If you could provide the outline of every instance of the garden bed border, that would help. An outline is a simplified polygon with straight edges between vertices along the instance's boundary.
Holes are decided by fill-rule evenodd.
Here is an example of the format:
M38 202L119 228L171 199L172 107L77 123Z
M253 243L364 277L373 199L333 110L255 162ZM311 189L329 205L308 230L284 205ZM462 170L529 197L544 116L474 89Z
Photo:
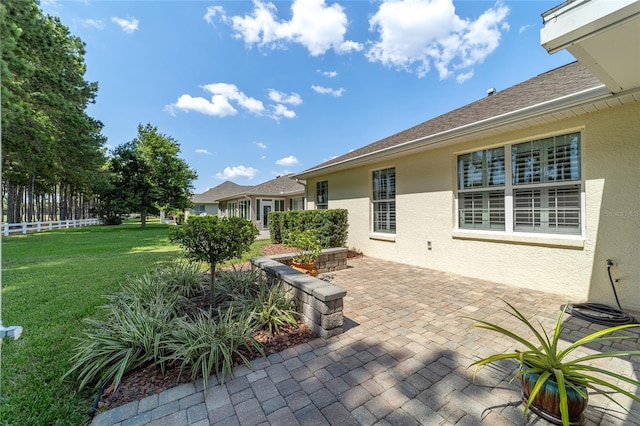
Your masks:
M290 267L292 253L271 256L255 257L250 260L253 269L261 269L261 274L269 282L282 282L289 293L293 296L296 307L302 321L317 335L323 338L328 338L342 333L344 324L343 309L343 299L346 295L346 290L326 281L295 270ZM346 262L348 250L344 248L323 249L317 262L319 274L347 268Z

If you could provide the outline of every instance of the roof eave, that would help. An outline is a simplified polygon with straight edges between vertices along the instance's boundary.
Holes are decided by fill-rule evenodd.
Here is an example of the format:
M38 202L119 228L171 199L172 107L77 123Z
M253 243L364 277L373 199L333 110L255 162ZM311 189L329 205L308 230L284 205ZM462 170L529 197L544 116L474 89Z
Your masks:
M320 175L374 162L384 157L429 146L444 145L454 139L478 132L490 130L506 125L573 108L601 100L612 95L605 85L601 85L569 95L475 122L406 142L356 157L347 159L321 167L313 168L303 172L295 174L291 177L301 179L308 179Z

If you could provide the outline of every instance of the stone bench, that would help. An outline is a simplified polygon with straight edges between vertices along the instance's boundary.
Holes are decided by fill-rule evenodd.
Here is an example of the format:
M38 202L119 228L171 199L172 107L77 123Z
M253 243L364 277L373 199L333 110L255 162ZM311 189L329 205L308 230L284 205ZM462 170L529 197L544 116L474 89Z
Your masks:
M269 283L282 282L287 290L292 296L301 320L312 329L315 334L323 338L328 338L342 333L344 321L343 312L343 299L346 294L345 290L328 282L297 271L289 267L291 260L291 254L251 258L252 268L261 270L261 274ZM327 249L322 251L318 263L319 274L346 268L347 249ZM324 262L324 266L322 266L321 258Z

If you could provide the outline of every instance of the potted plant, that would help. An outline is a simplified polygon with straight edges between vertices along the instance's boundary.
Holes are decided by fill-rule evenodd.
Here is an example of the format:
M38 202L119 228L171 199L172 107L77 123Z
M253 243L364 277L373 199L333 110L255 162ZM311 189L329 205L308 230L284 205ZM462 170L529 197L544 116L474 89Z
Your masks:
M292 268L316 277L318 273L316 263L322 248L318 237L313 230L309 229L304 231L292 231L287 234L284 240L284 245L288 247L295 247L297 250L292 257Z
M617 331L634 327L640 327L640 324L629 324L614 326L592 333L561 349L559 343L562 327L562 321L566 308L565 304L557 320L555 328L551 336L544 330L539 331L511 304L504 301L510 309L509 313L522 322L535 338L531 340L515 331L511 331L496 324L481 319L469 318L475 321L470 327L489 330L503 335L523 345L524 349L506 353L498 353L474 362L475 370L473 374L474 380L479 367L505 359L513 359L519 362L520 368L512 379L521 379L525 415L529 409L552 423L565 425L580 424L583 412L587 405L589 389L603 395L620 407L628 411L610 395L611 391L622 394L640 403L640 396L623 389L610 379L616 379L640 388L640 381L600 367L592 365L590 361L602 358L640 356L640 351L631 351L627 350L603 352L567 359L577 349L592 343L612 342L627 339L638 339L638 336L612 336Z

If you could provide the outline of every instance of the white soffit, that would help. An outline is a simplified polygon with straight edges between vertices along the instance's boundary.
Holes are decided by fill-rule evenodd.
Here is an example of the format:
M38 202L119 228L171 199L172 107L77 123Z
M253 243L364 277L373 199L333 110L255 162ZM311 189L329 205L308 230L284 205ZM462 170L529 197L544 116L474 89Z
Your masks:
M640 87L640 0L570 0L542 14L544 26L541 30L541 44L551 54L565 48L604 83L611 92L615 93Z

